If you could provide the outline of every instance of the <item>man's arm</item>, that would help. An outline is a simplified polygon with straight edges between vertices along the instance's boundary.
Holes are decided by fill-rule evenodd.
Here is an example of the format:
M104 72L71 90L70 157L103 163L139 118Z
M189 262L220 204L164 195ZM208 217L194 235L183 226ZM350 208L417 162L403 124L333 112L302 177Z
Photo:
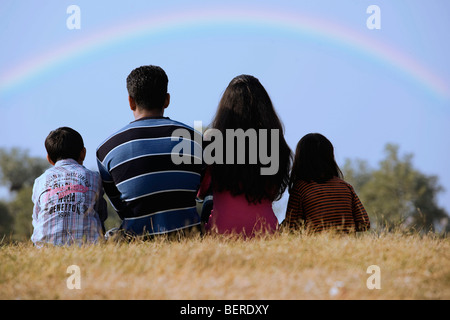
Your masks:
M97 160L98 167L102 182L105 193L108 197L113 207L118 214L121 219L124 219L126 215L127 207L126 203L121 199L121 193L117 188L109 172L99 160Z

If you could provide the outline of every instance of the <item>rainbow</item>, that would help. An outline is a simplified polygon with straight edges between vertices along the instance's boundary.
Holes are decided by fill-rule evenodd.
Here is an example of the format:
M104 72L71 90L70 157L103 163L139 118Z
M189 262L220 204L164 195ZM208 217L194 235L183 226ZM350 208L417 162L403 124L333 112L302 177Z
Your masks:
M179 12L171 12L166 15L150 16L140 19L134 19L130 22L114 26L89 35L77 42L73 42L53 49L0 74L0 97L12 92L17 91L39 77L62 65L70 63L75 59L109 46L118 44L131 38L137 39L166 32L185 30L192 28L203 28L210 29L230 26L274 28L281 31L292 32L301 36L314 38L333 46L339 46L356 53L367 59L371 59L389 68L397 71L416 82L427 91L438 97L446 99L450 99L450 89L446 82L412 57L398 50L391 45L374 40L363 33L332 22L300 14L270 9L242 8L238 11L227 8L201 9Z

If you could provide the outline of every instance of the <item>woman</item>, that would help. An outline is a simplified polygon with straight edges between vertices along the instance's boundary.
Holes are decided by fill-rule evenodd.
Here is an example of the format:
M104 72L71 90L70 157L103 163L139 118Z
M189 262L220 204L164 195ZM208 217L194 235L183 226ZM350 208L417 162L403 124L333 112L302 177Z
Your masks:
M210 127L223 138L222 150L215 150L222 153L224 161L211 164L208 168L198 194L199 198L203 198L208 190L212 190L213 196L213 209L205 228L207 232L222 234L236 234L247 238L262 234L275 232L278 227L278 221L272 209L272 202L280 199L288 184L292 153L284 138L284 132L282 124L278 117L268 94L257 78L249 75L240 75L232 80L226 89L220 101L215 117ZM268 169L268 154L273 161ZM209 136L207 131L204 136Z

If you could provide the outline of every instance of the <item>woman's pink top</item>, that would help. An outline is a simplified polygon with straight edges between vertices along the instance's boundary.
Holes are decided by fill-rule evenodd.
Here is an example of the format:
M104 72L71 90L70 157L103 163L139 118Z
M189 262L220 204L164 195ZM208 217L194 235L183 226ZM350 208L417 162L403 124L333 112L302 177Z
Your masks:
M277 230L278 226L278 221L272 208L272 202L268 200L264 200L260 203L256 204L249 203L244 195L234 196L226 192L214 192L213 197L213 209L208 222L205 226L207 232L222 234L235 234L250 238L258 235L271 234ZM198 194L199 198L203 198L205 190L209 188L211 181L210 175L208 171L203 180Z

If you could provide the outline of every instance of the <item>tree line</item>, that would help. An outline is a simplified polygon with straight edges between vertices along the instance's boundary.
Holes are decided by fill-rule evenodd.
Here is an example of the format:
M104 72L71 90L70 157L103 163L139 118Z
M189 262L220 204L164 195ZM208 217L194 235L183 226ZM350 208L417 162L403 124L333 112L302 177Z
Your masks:
M444 189L439 183L437 176L424 174L414 167L412 160L414 155L410 153L400 155L399 146L394 144L387 144L384 149L385 157L379 163L377 168L370 168L366 160L347 160L343 168L345 179L353 185L376 228L390 229L395 228L409 228L424 232L432 231L445 233L450 231L449 216L447 212L438 205L437 197Z
M385 157L379 162L377 167L371 168L366 160L357 159L353 160L347 159L343 167L344 179L352 184L365 207L369 215L374 229L391 229L396 228L411 229L423 232L430 232L447 233L450 229L449 216L447 212L437 204L437 197L444 189L439 183L437 176L424 174L413 166L413 154L400 154L398 145L388 143L385 147ZM46 159L30 156L28 151L18 148L5 149L0 147L0 185L7 189L10 196L0 202L0 238L6 238L16 241L28 240L33 232L32 221L33 204L31 198L34 180L50 166ZM120 220L109 205L109 216L106 224L107 228L120 225Z

